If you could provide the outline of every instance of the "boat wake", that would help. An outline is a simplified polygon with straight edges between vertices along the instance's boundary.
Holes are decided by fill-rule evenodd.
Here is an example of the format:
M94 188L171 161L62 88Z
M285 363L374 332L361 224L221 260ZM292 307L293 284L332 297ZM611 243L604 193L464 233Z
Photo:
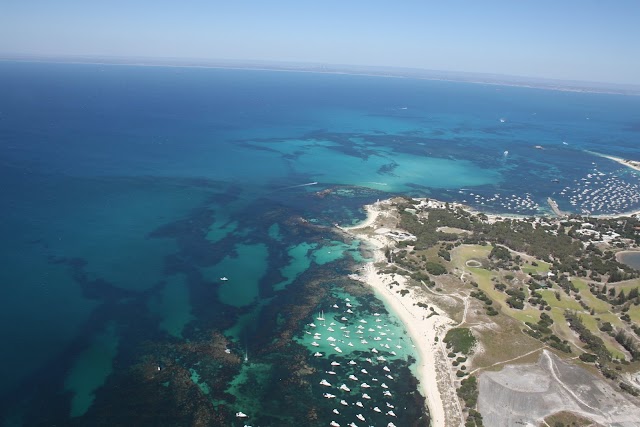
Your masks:
M275 191L278 191L296 188L309 186L316 185L319 183L317 182L309 182L311 183L307 183L289 186L281 188Z

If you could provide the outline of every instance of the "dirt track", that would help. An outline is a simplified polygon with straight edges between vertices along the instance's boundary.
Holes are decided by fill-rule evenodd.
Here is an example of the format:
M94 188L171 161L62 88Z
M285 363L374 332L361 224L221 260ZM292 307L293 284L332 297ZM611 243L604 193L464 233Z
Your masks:
M544 418L560 411L574 412L605 426L636 427L640 425L640 401L626 394L619 392L604 381L599 379L580 367L570 366L551 353L545 350L536 364L528 365L510 365L498 372L484 372L479 379L479 410L483 416L484 424L488 426L539 426Z

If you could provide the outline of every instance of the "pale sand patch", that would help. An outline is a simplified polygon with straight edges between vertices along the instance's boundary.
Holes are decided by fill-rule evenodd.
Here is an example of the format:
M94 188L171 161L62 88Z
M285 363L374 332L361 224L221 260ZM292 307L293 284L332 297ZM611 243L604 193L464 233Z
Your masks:
M384 301L386 306L402 321L418 353L418 377L422 389L422 393L425 397L431 418L431 425L435 427L445 426L445 411L441 394L438 385L436 366L436 355L438 348L435 338L439 330L447 330L454 321L439 315L427 318L428 312L424 308L413 305L415 301L410 294L403 297L396 291L404 287L405 278L397 275L379 274L373 263L368 263L364 269L362 280L372 287L375 291L376 295ZM400 288L396 286L393 291L389 288L389 284L394 281L400 283Z
M374 248L374 261L365 265L360 276L354 275L356 279L363 281L373 288L376 294L385 304L403 323L418 353L417 372L423 395L426 400L431 419L431 426L438 427L443 427L450 424L455 419L460 419L461 414L449 415L448 420L445 408L445 400L442 395L445 394L450 412L459 412L460 409L454 386L449 375L442 372L438 373L437 367L449 370L443 353L442 339L454 322L450 319L440 314L444 312L438 308L439 314L426 318L431 312L414 304L416 300L413 291L403 297L396 291L400 289L407 289L405 285L406 280L403 276L392 274L381 274L375 266L375 262L386 261L382 248L395 244L392 240L380 234L369 235L354 233L355 230L373 226L380 213L379 209L374 206L367 206L368 219L354 227L342 228L347 232L366 242ZM394 281L400 284L395 286L393 290L388 287ZM435 342L435 337L439 335L439 343ZM428 305L436 307L430 301Z
M365 210L367 213L367 218L363 221L354 226L342 227L337 227L343 230L348 231L366 228L374 225L380 214L380 210L377 205L385 202L377 202L371 205L365 205Z
M594 152L590 151L588 151L589 153L605 158L609 159L618 163L624 166L628 167L637 171L640 171L640 162L638 161L630 160L617 157Z

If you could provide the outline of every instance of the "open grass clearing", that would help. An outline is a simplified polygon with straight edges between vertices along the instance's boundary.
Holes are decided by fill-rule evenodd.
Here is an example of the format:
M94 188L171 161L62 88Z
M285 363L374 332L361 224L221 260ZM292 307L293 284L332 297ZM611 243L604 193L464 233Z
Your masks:
M545 290L540 290L538 291L542 296L545 301L552 307L556 307L563 310L568 310L583 311L583 309L578 302L573 299L572 297L565 294L564 291L557 291L547 289ZM560 300L555 297L556 292L559 292Z
M590 290L588 286L585 281L581 279L573 278L572 282L577 289L579 289L579 293L586 304L593 309L594 309L595 313L605 313L610 311L610 305L606 302L597 298Z
M537 266L534 266L530 264L526 264L521 267L522 271L528 274L533 274L546 275L550 270L550 264L546 262L540 260L536 260Z

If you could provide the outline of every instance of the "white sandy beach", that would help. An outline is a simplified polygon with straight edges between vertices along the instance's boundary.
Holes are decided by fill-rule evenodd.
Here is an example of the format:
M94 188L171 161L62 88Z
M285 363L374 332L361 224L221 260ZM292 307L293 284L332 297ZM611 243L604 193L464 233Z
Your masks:
M637 161L625 159L614 156L604 154L592 151L586 150L588 153L614 161L624 166L628 167L637 171L640 171L640 161Z
M417 372L423 395L426 399L431 419L431 425L435 427L445 427L446 421L445 406L440 388L448 386L442 383L438 384L437 365L437 354L440 348L435 341L436 336L445 332L454 321L441 315L437 315L427 318L430 312L421 307L414 305L416 301L412 293L402 296L398 293L398 289L404 289L406 280L403 276L392 274L381 274L375 266L376 262L385 261L383 248L392 243L388 238L380 234L371 236L357 231L373 226L381 212L374 206L366 206L368 215L367 219L356 226L342 229L368 243L374 248L374 262L367 263L358 278L372 287L379 298L383 300L388 309L398 316L403 323L413 342L418 354L418 367ZM394 281L400 283L400 287L396 286L391 291L389 284ZM441 309L436 312L442 313Z

